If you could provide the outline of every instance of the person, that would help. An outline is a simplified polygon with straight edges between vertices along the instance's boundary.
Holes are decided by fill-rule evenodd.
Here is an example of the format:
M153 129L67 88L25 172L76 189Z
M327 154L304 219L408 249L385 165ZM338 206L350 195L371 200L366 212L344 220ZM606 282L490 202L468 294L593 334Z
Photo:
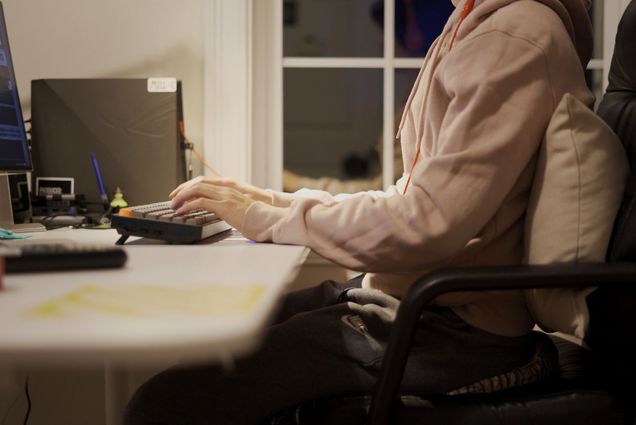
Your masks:
M143 383L131 400L125 412L125 424L253 424L304 401L337 395L371 392L375 384L387 339L399 301L417 277L441 266L521 264L523 223L537 152L553 112L564 94L570 93L589 106L594 99L585 82L584 71L591 55L592 37L587 0L459 0L454 12L430 49L406 105L400 129L405 174L388 190L334 196L310 189L288 194L262 189L235 180L196 178L171 192L173 207L180 213L200 208L212 211L254 241L304 245L341 266L366 273L346 285L330 282L287 296L259 351L238 361L231 372L214 365L171 368ZM533 322L520 291L455 293L441 296L423 312L400 391L412 394L447 394L502 389L517 383L538 381L551 373L555 360L544 335L532 332Z

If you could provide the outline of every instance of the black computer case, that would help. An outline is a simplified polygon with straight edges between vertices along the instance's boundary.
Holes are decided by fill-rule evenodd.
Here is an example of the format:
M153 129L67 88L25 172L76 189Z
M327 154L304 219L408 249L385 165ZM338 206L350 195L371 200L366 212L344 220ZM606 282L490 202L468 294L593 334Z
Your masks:
M75 177L75 193L84 195L87 201L100 201L100 195L90 153L94 153L99 163L109 199L118 185L122 189L125 199L131 204L142 204L165 200L172 189L185 180L186 176L182 135L179 130L179 122L183 120L181 100L181 84L177 83L174 91L160 86L160 90L154 90L147 79L44 79L32 81L32 148L35 177Z

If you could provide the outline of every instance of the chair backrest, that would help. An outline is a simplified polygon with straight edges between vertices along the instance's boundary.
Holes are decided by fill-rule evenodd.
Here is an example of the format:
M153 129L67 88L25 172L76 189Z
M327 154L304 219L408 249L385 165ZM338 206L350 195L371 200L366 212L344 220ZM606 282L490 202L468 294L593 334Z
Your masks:
M623 200L615 221L613 230L607 253L607 260L636 262L636 4L636 0L632 0L624 13L618 28L614 53L609 78L609 86L599 106L597 113L614 131L619 137L625 149L631 169L626 183ZM636 276L634 276L634 290L615 290L601 287L588 297L590 319L586 342L592 349L599 378L610 385L624 405L633 409L636 396L636 301Z
M619 137L623 144L629 160L631 171L626 185L624 198L615 222L614 228L607 255L608 261L636 261L636 0L632 0L622 17L618 29L614 53L609 76L609 86L600 104L597 112L614 131Z

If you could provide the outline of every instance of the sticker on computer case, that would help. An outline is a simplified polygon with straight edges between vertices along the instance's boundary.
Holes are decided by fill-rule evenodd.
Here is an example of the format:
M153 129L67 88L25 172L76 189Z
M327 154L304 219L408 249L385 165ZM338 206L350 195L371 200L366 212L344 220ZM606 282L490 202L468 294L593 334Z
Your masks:
M149 78L147 81L147 89L149 93L171 93L177 91L177 78Z

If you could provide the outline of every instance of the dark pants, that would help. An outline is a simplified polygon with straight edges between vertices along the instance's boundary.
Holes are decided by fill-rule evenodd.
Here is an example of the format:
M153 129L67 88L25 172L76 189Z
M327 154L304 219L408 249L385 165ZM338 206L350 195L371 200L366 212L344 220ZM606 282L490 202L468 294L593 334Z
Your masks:
M286 299L260 350L247 358L237 361L235 368L229 371L214 365L173 368L153 377L140 388L129 403L125 416L125 425L159 424L254 424L284 409L306 401L332 395L371 393L377 378L385 345L400 301L381 292L356 288L343 292L343 286L329 281L319 286L291 294ZM416 333L414 347L409 358L402 388L405 393L422 395L447 392L491 376L501 374L526 364L534 354L535 340L531 335L519 337L504 337L491 334L466 324L448 308L430 308L422 314L422 325Z

